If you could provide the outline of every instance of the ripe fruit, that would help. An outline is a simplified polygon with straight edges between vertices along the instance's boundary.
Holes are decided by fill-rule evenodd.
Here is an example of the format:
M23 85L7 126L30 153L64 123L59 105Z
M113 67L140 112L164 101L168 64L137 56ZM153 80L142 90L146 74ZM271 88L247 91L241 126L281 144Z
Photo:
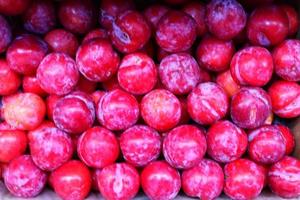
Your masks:
M187 169L196 166L205 155L207 146L205 137L203 131L195 126L191 125L182 125L175 128L168 132L164 139L163 144L163 153L166 160L170 165L176 168L183 169Z
M147 126L143 125L136 125L124 131L121 135L119 140L120 142L120 146L124 159L129 163L135 166L145 166L152 161L157 159L160 153L161 149L161 138L158 132L151 128Z
M179 172L171 167L167 162L163 161L154 161L148 165L144 168L141 174L141 185L143 190L149 199L153 200L157 200L161 199L168 200L174 199L177 195L180 189L181 183L180 176Z
M136 98L128 93L118 89L111 91L107 93L102 97L98 103L97 108L97 117L99 122L105 127L111 130L124 130L130 127L136 123L138 119L139 115L139 106Z

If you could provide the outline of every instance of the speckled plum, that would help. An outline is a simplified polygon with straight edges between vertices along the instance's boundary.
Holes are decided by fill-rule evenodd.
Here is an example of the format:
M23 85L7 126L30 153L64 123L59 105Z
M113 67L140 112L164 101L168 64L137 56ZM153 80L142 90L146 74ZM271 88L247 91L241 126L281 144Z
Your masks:
M5 167L3 175L5 185L12 194L17 197L28 198L37 196L41 192L44 187L46 183L47 175L34 164L30 155L23 155L18 157L13 160Z
M257 7L251 14L248 20L247 27L247 34L248 38L252 44L256 45L267 46L272 46L276 45L280 43L287 37L289 30L289 22L288 18L286 14L282 8L276 5L269 5L265 6Z
M53 119L53 112L56 104L62 97L55 95L49 95L46 99L45 104L46 102L47 118L52 121Z
M204 200L212 200L218 197L221 193L223 189L224 181L224 175L222 169L218 163L208 159L202 159L199 164L189 169L183 171L182 176L182 188L184 192L187 196L193 197L197 197Z
M54 1L47 0L43 1L34 0L31 4L22 15L23 25L24 27L27 31L39 34L44 34L46 33L55 27L56 23L56 17L55 8L53 2Z
M156 160L160 154L161 150L161 138L158 132L151 128L147 126L143 125L136 125L124 131L121 135L119 140L120 142L120 146L124 159L129 163L135 166L145 166L152 161Z
M195 21L197 26L196 25L197 31L197 36L202 36L206 34L207 32L207 28L205 20L206 9L206 5L204 3L195 1L190 3L189 3L184 6L183 11L191 16Z
M99 21L102 26L107 29L110 29L115 21L116 17L121 13L123 13L127 11L128 10L134 10L135 6L134 2L131 0L102 0L100 4L100 10Z
M218 74L216 78L216 83L222 87L229 97L231 97L238 92L241 87L237 82L236 83L232 77L230 70L228 70L224 72Z
M178 123L181 117L181 106L180 102L177 97L167 90L161 89L153 90L144 96L141 103L141 113L142 117L149 126L159 131L166 131L170 129L175 127Z
M171 167L167 162L163 161L154 161L147 165L143 170L141 174L141 185L143 190L149 199L154 200L169 200L174 199L177 195L180 189L181 185L180 175L178 171Z
M98 28L93 30L92 30L85 35L82 41L82 43L84 43L90 40L99 38L102 39L108 39L109 37L107 32L106 29Z
M112 46L108 40L102 39L91 40L86 42L81 45L77 52L76 57L76 62L78 66L79 70L88 80L100 82L105 81L111 78L117 71L120 60L118 54L114 50Z
M129 164L125 163L118 163L105 167L97 174L97 178L99 189L101 193L105 199L114 200L120 199L125 200L129 200L134 198L137 194L139 190L140 184L140 179L138 171L134 167Z
M93 28L95 21L95 10L91 0L67 0L60 2L60 3L58 11L58 15L60 22L64 27L66 29L70 31L75 33L82 34L86 33Z
M145 17L137 11L130 10L123 13L119 14L110 32L110 36L112 43L116 49L123 53L132 53L141 48L147 43L150 38L151 34L151 28Z
M117 89L109 92L104 95L98 103L97 108L97 116L98 120L102 125L111 130L123 130L129 128L137 122L139 115L139 105L135 97L126 92L119 89Z
M221 40L214 37L204 37L198 46L196 53L197 60L200 66L201 67L211 71L217 71L215 72L223 71L229 68L230 64L230 62L234 53L235 49L233 42L231 40L227 41Z
M176 168L181 169L187 169L196 166L201 160L204 156L206 152L207 146L205 137L203 131L195 126L191 125L182 125L175 128L168 132L163 142L163 153L166 160L170 165Z
M263 171L260 166L253 162L247 159L239 159L225 165L224 170L225 179L224 190L225 194L234 200L242 200L253 199L257 197L261 192L264 186L265 176Z
M25 131L11 130L0 130L0 146L3 146L0 150L0 162L3 163L7 163L16 158L22 155L25 151L27 147L28 141L27 136Z
M247 17L245 12L242 6L235 0L213 0L206 6L206 23L208 27L210 33L211 33L218 38L224 40L229 40L233 38L239 34L243 29L246 25Z
M20 77L15 71L11 70L8 64L4 59L0 59L0 95L4 96L5 95L10 95L16 93L21 83L21 81Z
M106 92L101 90L97 90L95 91L91 94L90 94L93 100L95 105L98 105L98 103L103 96L104 96Z
M0 16L0 33L1 37L0 42L0 53L3 53L7 48L12 40L12 34L10 26L6 19L1 15ZM0 11L1 9L1 1L0 3Z
M201 83L195 88L193 90L188 96L187 103L189 113L192 119L198 123L203 125L207 125L212 124L220 119L222 119L227 113L229 105L229 98L225 92L220 86L215 83L211 82L204 82L206 83Z
M268 90L268 93L271 99L273 112L277 115L283 118L292 118L300 116L300 86L298 83L279 80L273 83Z
M54 29L46 34L44 38L44 39L48 44L50 48L50 50L54 52L58 52L67 54L72 57L74 57L79 46L79 44L78 40L74 34L66 30L62 29Z
M68 133L75 134L80 134L85 131L93 125L95 118L95 107L92 98L87 94L83 92L77 91L66 96L58 101L54 107L53 116L53 120L56 126L62 130Z
M12 69L19 73L27 75L34 75L40 63L46 55L48 51L48 47L46 42L36 36L32 35L22 35L18 37L14 39L14 40L8 48L6 54L6 58L8 63L11 68Z
M269 116L271 112L272 107L270 98L268 94L263 89L256 87L243 87L232 97L231 102L231 118L234 123L240 127L250 129L256 128L264 124L266 120Z
M23 92L28 93L33 93L38 95L42 97L48 96L47 95L46 91L42 89L37 78L34 76L24 76L22 82L22 84Z
M288 39L290 40L286 40L275 48L272 55L274 60L275 70L276 74L285 80L290 81L300 81L300 40L294 39Z
M200 79L200 74L201 72L198 65L196 61L190 54L186 53L175 53L163 58L159 65L159 73L160 79L163 85L170 91L174 94L182 95L183 94L187 94L199 83Z
M300 196L300 179L299 175L300 171L300 161L296 158L294 158L287 156L280 161L271 166L269 170L268 177L269 186L274 193L279 196L283 198L296 198Z
M209 155L215 160L219 162L226 163L236 160L241 157L245 153L247 149L248 141L247 134L241 129L229 121L225 120L226 121L219 121L212 125L209 129L206 136L207 142L207 150Z
M286 14L288 18L289 24L289 30L288 35L291 36L295 35L297 33L299 26L299 21L298 14L295 8L290 5L286 4L280 6L284 11Z
M172 53L185 51L189 49L195 41L197 34L196 23L191 16L182 11L170 10L159 20L155 36L157 44L164 50L168 52L172 52Z
M87 166L95 168L102 168L114 163L117 159L119 155L119 146L118 141L115 135L110 131L102 127L95 127L91 128L84 132L79 138L77 145L77 152L79 157Z
M1 0L0 3L0 13L11 16L16 15L22 14L28 8L30 4L31 0Z
M37 75L36 75L42 89L44 89L47 93L52 94L61 95L65 95L71 92L74 88L77 83L79 78L79 73L75 61L71 57L66 54L62 53L50 53L43 59L39 66L37 70Z
M49 178L52 186L55 192L60 198L68 200L81 200L85 199L88 195L91 189L91 181L92 183L90 170L81 162L76 160L72 160L67 162L52 172Z
M248 153L251 159L255 161L256 162L263 164L272 164L277 162L281 159L282 159L285 154L286 150L286 146L284 138L279 129L271 125L266 125L259 128L253 130L249 132L248 137L249 144L248 149Z
M17 129L22 130L32 130L41 124L45 116L46 112L46 107L44 102L42 98L35 94L31 93L19 93L4 97L2 101L4 110L3 109L4 114L4 118L6 122Z
M123 58L119 67L118 74L118 81L121 87L128 92L138 95L146 94L153 89L157 81L157 69L155 64L151 57L143 53L131 53L133 54L128 54ZM141 85L141 79L144 82Z
M285 143L286 150L285 155L288 155L292 153L295 147L295 138L293 133L290 128L281 124L276 124L275 127L278 128L281 133Z
M256 46L250 46L252 47L247 47L236 52L233 57L230 64L230 68L231 74L233 78L238 84L243 85L254 86L261 87L267 84L270 80L272 76L273 72L273 61L272 56L268 50L262 47Z
M29 143L30 153L32 157L33 161L40 169L48 171L53 171L64 163L71 159L73 155L73 146L71 138L68 134L55 127L54 122L45 121L36 129L28 133L28 137Z

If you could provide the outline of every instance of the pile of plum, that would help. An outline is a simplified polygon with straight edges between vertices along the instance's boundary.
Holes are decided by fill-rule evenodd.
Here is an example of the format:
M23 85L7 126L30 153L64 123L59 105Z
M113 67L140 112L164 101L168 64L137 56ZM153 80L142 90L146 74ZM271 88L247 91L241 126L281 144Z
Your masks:
M203 200L215 199L223 192L232 199L240 200L256 198L266 186L280 197L291 198L300 197L300 160L291 156L295 146L294 134L285 124L300 116L300 40L296 39L299 22L295 1L249 0L220 0L202 1L177 0L151 1L105 0L99 1L79 0L0 0L0 93L1 97L0 116L0 177L11 194L18 197L28 198L39 195L46 186L51 187L63 200L84 200L92 190L99 191L104 198L110 200L132 200L141 190L151 200L165 200L174 199L180 191L190 197L197 197Z

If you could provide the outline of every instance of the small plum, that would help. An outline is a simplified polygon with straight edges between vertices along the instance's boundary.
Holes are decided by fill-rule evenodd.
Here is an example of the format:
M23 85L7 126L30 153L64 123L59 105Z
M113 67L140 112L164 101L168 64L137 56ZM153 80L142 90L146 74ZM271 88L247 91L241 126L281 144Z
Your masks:
M191 125L182 125L173 129L168 133L164 139L163 144L163 153L166 160L170 165L176 168L181 169L187 169L195 166L201 161L204 156L206 152L207 146L205 137L203 131L195 126Z
M226 121L219 121L212 125L209 129L206 136L207 140L207 146L208 154L215 160L219 162L226 163L236 160L241 157L245 153L247 149L248 141L247 134L241 129L229 121L225 120Z
M0 59L0 94L1 96L14 94L18 89L21 83L21 80L19 75L9 67L8 63L3 59Z
M92 180L90 170L81 162L76 160L72 160L65 163L61 166L52 172L49 178L52 186L53 187L56 194L63 199L68 200L81 200L85 199L88 195L91 189Z
M249 155L252 160L261 164L272 164L277 162L284 157L286 150L286 144L284 138L279 129L274 126L270 125L266 125L250 131L248 134L248 142L249 140L248 153Z
M290 128L289 130L289 127L279 124L276 124L275 127L277 127L281 133L285 142L286 150L285 155L288 155L292 153L295 147L295 138L291 130Z
M56 126L60 129L68 133L75 134L80 134L88 129L92 127L95 119L95 107L92 98L87 94L83 92L77 91L62 98L58 101L54 107L53 116L53 120Z
M24 76L22 82L23 92L28 93L33 93L38 95L42 97L48 96L47 95L46 91L42 89L37 78L33 76Z
M187 103L189 113L192 119L198 123L203 125L207 125L212 124L220 119L222 119L227 113L229 105L229 99L227 95L223 89L218 84L211 82L204 82L206 83L201 83L196 87L193 90L188 96Z
M31 4L26 10L23 14L22 16L24 28L28 31L38 34L44 34L46 33L55 27L56 23L56 16L55 9L53 1L47 0L41 1L37 0L33 0Z
M246 13L241 5L235 0L212 0L206 7L206 23L210 32L215 36L220 39L224 40L228 40L232 39L240 33L246 25L247 18Z
M135 166L145 166L152 161L157 159L160 154L161 148L161 138L158 132L151 128L147 126L143 125L136 125L128 129L123 132L120 137L120 146L124 159L129 163Z
M147 165L143 170L141 174L141 185L143 190L149 199L154 200L169 200L174 199L177 195L180 189L181 185L180 175L178 171L171 167L167 162L163 161L154 161Z
M108 39L108 34L106 30L104 29L98 28L93 30L92 30L86 34L82 41L82 43L84 43L90 40L99 38L102 39Z
M53 119L53 112L56 104L62 97L55 95L49 95L46 99L45 104L46 102L47 118L52 121Z
M280 80L273 83L268 90L268 93L271 99L273 112L277 115L283 118L292 118L300 116L300 87L299 83Z
M300 195L300 179L299 175L300 171L300 161L297 159L292 157L286 156L281 160L270 167L268 175L268 178L269 186L274 193L279 196L283 198L298 198Z
M110 79L117 71L120 59L117 53L113 48L111 44L108 40L96 38L96 39L88 41L82 44L78 50L76 56L76 62L78 66L79 71L89 80L97 82L102 82Z
M122 130L126 129L130 127L136 123L139 117L139 105L135 97L128 93L120 89L116 89L109 92L104 95L98 103L97 108L97 117L99 122L105 127L111 130Z
M78 80L77 85L76 85L74 90L77 91L81 91L89 94L93 93L96 89L97 85L97 82L94 82L87 79L83 76L81 75Z
M26 9L30 6L31 0L0 0L0 13L3 14L10 16L19 15L26 11Z
M146 94L153 89L157 81L157 69L155 64L153 60L147 55L143 53L131 53L133 54L128 54L123 58L119 67L118 74L118 81L121 87L128 92L138 95ZM143 84L141 84L141 80L143 80Z
M54 29L46 34L44 38L44 39L48 44L50 48L50 50L54 52L58 52L67 54L72 57L74 57L79 46L79 44L78 40L74 34L66 30L62 29Z
M151 36L151 28L149 24L143 15L136 11L129 10L119 15L113 24L110 33L110 37L112 43L116 49L123 53L132 53L141 48L147 43Z
M3 53L7 48L12 40L12 34L10 26L6 19L1 15L0 16L0 33L1 37L0 40L0 53ZM1 1L0 3L0 13L1 11Z
M133 167L129 164L125 163L117 163L103 168L97 175L97 180L99 188L99 190L105 199L115 200L119 199L126 200L133 199L137 194L139 190L140 184L140 179L138 171Z
M27 136L25 131L13 130L0 130L0 146L4 147L0 149L0 162L3 163L7 163L16 158L22 155L25 151L26 150L28 141Z
M47 93L52 94L61 95L65 95L71 92L74 88L77 83L79 78L79 73L75 61L71 57L66 54L62 53L50 53L43 59L39 66L37 70L37 75L36 75L42 89L44 89Z
M264 186L265 176L264 172L261 167L252 161L247 159L239 159L225 165L224 170L225 179L224 190L225 194L234 200L244 200L253 199L257 197L261 192Z
M158 68L160 79L163 85L170 91L174 94L182 95L184 94L188 94L192 89L196 87L200 80L201 72L198 65L196 61L190 54L186 53L174 53L162 59L160 63Z
M3 98L4 118L6 122L17 129L22 130L33 130L41 124L44 119L46 112L46 107L44 102L42 98L36 94L30 93L18 93L13 95L7 96Z
M153 32L155 32L159 21L163 15L165 15L169 9L169 8L164 5L160 4L155 4L146 8L146 9L143 14L150 24L151 24Z
M14 196L19 197L26 198L33 197L37 196L41 192L44 187L46 183L47 177L46 173L44 172L35 165L30 155L23 155L14 159L5 167L3 176L4 178L4 182L7 188Z
M270 80L272 76L273 72L273 61L272 56L268 50L262 47L256 46L250 46L252 47L247 47L236 52L233 57L230 64L230 68L231 74L233 78L238 84L243 85L254 86L261 87L267 84Z
M195 21L197 26L196 25L197 31L197 36L202 36L206 34L207 32L207 28L205 20L206 9L206 5L204 3L195 1L190 3L189 3L184 6L183 11L191 16Z
M116 161L119 155L119 146L118 141L115 135L110 131L104 128L98 126L91 128L84 132L79 138L77 144L77 152L79 157L87 166L95 168L102 168L112 164Z
M281 7L287 15L289 23L289 30L288 35L291 36L295 35L297 33L299 26L299 21L298 14L295 8L290 5L286 4L282 5L281 6Z
M217 162L207 159L202 159L197 165L189 169L183 171L182 176L182 188L184 192L187 196L193 197L197 197L204 200L211 200L217 198L221 193L223 189L224 181L224 176L223 171L221 167Z
M287 36L289 32L289 21L287 16L284 10L280 7L276 5L268 5L266 6L257 7L251 14L248 20L247 27L247 34L248 38L253 45L259 45L268 47L269 46L273 46L278 44L282 42Z
M64 27L66 29L74 33L82 34L86 33L93 28L95 21L94 19L95 15L95 10L93 6L93 4L91 0L64 0L66 1L61 1L60 4L58 11L58 15L60 22Z
M13 41L8 48L6 54L6 58L9 65L13 70L21 74L28 75L34 75L40 63L46 55L48 51L48 48L47 43L38 37L33 35L31 35L25 34L27 35L22 35L14 39Z
M275 48L272 55L273 55L275 70L276 74L283 79L289 81L296 81L294 82L300 81L300 40L294 39L288 39L290 40L286 40L279 45Z
M250 129L257 128L264 124L267 119L271 113L272 106L271 105L271 101L269 95L263 89L256 87L243 87L232 97L231 102L231 118L233 122L237 125L242 128Z
M157 89L153 90L144 96L141 103L141 113L142 117L149 126L159 131L166 131L170 129L175 127L178 123L181 117L181 106L180 102L177 97L167 90L163 89Z
M170 10L159 20L155 36L157 44L165 51L173 53L185 51L189 49L195 41L197 34L196 23L194 19L189 15L181 11Z
M236 83L232 77L230 70L228 70L226 71L221 73L217 75L216 82L216 83L222 87L229 97L231 97L236 93L238 92L241 87L238 83Z
M71 159L73 154L73 146L71 138L68 134L55 127L54 123L46 121L36 129L28 133L28 136L30 151L33 161L40 169L48 171L53 171L64 163Z
M215 72L223 71L229 68L231 60L235 50L233 42L231 40L227 41L222 40L212 37L204 37L201 41L198 47L196 52L197 60L200 66L201 67L211 71L217 71Z

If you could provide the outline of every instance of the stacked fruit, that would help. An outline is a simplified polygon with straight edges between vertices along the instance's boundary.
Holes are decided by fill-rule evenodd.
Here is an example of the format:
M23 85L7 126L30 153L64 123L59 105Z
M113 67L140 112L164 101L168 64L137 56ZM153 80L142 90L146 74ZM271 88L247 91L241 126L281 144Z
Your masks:
M14 195L20 197L36 197L47 184L64 200L81 200L88 196L92 188L100 192L105 199L122 200L133 199L141 188L151 200L166 200L175 198L181 188L187 196L208 200L216 198L223 192L232 199L251 199L257 197L267 185L277 195L288 198L300 196L300 161L290 156L295 146L295 140L292 132L284 123L300 116L300 40L294 39L300 23L293 4L284 4L270 0L259 1L213 0L206 3L183 0L166 0L162 2L152 2L117 0L92 1L88 0L0 0L0 94L2 98L0 132L0 169L6 187Z

